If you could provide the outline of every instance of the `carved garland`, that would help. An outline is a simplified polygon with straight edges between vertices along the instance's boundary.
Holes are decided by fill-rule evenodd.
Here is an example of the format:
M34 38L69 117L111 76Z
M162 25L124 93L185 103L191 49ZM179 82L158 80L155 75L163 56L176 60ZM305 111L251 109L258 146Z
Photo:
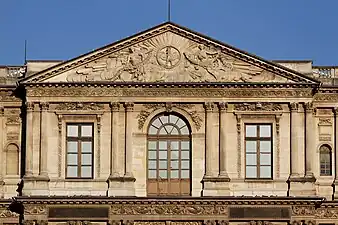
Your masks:
M329 218L332 219L338 219L338 210L335 208L321 208L317 209L315 214L316 218L325 219Z
M193 105L186 104L172 103L160 103L158 104L145 104L142 106L146 109L145 110L141 110L138 116L137 115L138 121L138 128L141 130L143 127L145 122L148 118L151 113L152 112L158 109L163 108L165 107L167 112L171 112L173 107L179 108L184 110L189 114L193 121L197 130L201 128L203 120L198 114L197 111L193 110Z
M59 103L55 108L55 110L102 110L104 109L104 105L103 104L93 103L83 103L77 102L79 103L72 102L68 102L66 103Z

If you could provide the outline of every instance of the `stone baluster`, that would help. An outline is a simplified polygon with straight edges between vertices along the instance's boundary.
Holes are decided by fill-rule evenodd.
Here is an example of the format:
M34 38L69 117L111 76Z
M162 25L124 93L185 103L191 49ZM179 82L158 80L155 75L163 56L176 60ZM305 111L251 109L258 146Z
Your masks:
M214 108L214 103L208 102L204 104L206 116L206 123L205 127L206 131L206 136L205 140L206 144L205 146L206 148L205 155L206 165L205 176L206 178L211 177L212 177L213 173L212 168L213 153L212 155L213 147L213 142L214 136L213 131L212 116L212 112Z
M315 132L313 112L314 112L312 103L310 102L309 102L305 104L306 118L306 172L305 177L308 178L314 178L313 169L313 161L315 154Z
M48 178L48 170L47 166L48 154L48 131L49 127L48 122L48 114L49 104L46 102L42 102L41 104L40 102L41 108L41 121L40 127L41 131L41 135L40 158L40 176Z
M27 130L26 137L26 160L25 177L29 177L33 175L33 119L34 103L30 102L27 102L26 105L27 116L26 127L26 132Z
M227 158L226 155L226 149L227 127L226 120L227 120L226 116L227 112L226 113L227 107L227 103L222 102L220 103L219 104L219 109L220 113L219 114L219 124L220 128L219 133L219 140L220 146L219 144L220 152L220 170L219 177L225 178L229 178L228 177L226 166L227 166L226 163Z
M132 135L133 135L132 126L133 121L132 114L134 107L134 103L128 102L124 103L126 115L125 128L125 157L126 155L125 162L125 177L130 178L134 177L133 176L132 169L132 158L133 154L132 143L133 140Z

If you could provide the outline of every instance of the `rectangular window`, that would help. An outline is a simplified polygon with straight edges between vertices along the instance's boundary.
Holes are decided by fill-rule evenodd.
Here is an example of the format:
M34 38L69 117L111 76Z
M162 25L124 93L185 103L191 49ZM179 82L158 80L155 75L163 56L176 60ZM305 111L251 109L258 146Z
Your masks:
M67 143L66 176L68 178L93 178L93 124L67 124Z
M246 155L245 159L246 163L245 172L247 179L272 179L272 128L271 124L245 124L245 151Z

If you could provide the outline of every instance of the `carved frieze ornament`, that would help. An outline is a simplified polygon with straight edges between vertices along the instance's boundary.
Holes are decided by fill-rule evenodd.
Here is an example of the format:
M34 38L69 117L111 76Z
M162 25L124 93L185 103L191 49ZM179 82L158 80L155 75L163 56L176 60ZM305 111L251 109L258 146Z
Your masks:
M19 115L14 115L7 117L6 125L7 124L20 124L20 119Z
M23 223L23 225L33 225L36 223L32 220L24 220Z
M68 102L64 103L60 103L54 108L57 110L100 110L104 109L104 105L99 103L95 103L81 102Z
M221 225L229 225L229 221L224 220L220 220L216 222L218 223L216 224Z
M91 225L93 224L89 221L67 221L66 225Z
M201 44L194 41L171 32L166 32L112 53L109 55L87 63L76 70L68 72L67 81L79 82L96 81L142 82L213 82L217 81L222 82L261 82L265 81L272 82L286 82L287 79L266 71L260 67L245 62L224 53L218 48Z
M313 206L293 206L292 209L292 215L295 216L312 216L314 215L316 210L315 209Z
M121 225L121 221L119 220L110 220L108 224L111 225Z
M319 122L318 125L324 125L331 126L332 124L332 119L330 118L319 118Z
M8 218L15 217L19 217L19 214L12 212L11 211L7 209L2 209L4 210L0 211L0 218Z
M316 218L325 219L338 219L338 209L336 208L318 208L315 213Z
M316 221L312 220L308 220L303 223L306 225L316 225L317 224Z
M185 110L190 116L197 130L201 128L203 121L202 117L198 114L196 110L194 110L194 106L190 104L170 103L156 103L154 104L145 104L143 105L144 109L140 111L140 112L137 117L138 119L138 128L141 130L143 127L145 122L148 118L150 114L154 111L163 108L167 109L166 110L166 112L171 112L175 106L175 108L177 108Z
M205 220L203 224L206 225L216 225L216 221L214 220Z
M234 104L234 109L237 111L279 111L283 110L283 108L281 104L273 103L264 103L258 102L256 103L248 103Z
M46 220L38 220L37 222L36 220L36 225L48 225L48 221Z
M31 215L46 214L47 212L46 206L38 205L29 205L25 206L24 210L24 214L27 215Z

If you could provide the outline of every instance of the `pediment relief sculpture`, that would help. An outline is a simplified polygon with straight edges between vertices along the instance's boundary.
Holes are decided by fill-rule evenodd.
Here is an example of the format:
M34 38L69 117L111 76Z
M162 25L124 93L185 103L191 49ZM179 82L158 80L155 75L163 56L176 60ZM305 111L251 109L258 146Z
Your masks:
M230 56L215 48L200 44L189 39L180 36L171 32L167 32L126 48L89 63L74 70L67 72L66 81L73 82L106 81L117 82L287 82L287 79L276 75L261 68Z

